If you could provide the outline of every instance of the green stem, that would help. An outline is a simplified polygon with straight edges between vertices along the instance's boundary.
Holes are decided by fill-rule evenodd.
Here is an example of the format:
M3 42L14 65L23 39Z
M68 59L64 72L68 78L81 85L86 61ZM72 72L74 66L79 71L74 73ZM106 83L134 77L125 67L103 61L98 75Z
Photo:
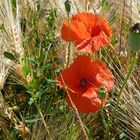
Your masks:
M112 120L114 116L118 107L120 100L120 98L127 83L127 82L129 79L132 73L136 63L137 53L134 53L130 64L129 70L126 77L120 90L118 94L117 102L114 110L112 114L112 118L111 116Z
M68 17L68 54L67 63L67 67L68 67L70 60L70 42L71 44L70 39L70 16L69 12L67 13Z
M41 111L40 106L36 103L34 101L34 105L35 105L38 112L44 125L47 136L48 134L48 139L51 140L52 140L50 132L46 123L44 119L44 117Z
M109 135L108 134L110 130L111 125L112 127L112 122L114 117L116 113L116 111L119 105L121 95L122 95L124 89L127 84L127 82L129 79L132 73L135 66L137 57L137 53L133 53L133 54L130 65L128 71L128 72L124 81L118 94L117 101L117 102L110 118L109 124L110 123L108 127L105 135Z
M84 125L81 119L77 109L73 101L74 100L72 100L66 85L64 81L62 74L61 77L64 84L64 89L66 90L68 97L70 100L70 102L76 114L76 118L77 117L80 128L84 136L84 140L89 140L88 137L88 136L85 129Z
M104 116L103 107L103 101L101 101L101 115L103 123L103 124L106 130L107 124L106 126L106 121Z

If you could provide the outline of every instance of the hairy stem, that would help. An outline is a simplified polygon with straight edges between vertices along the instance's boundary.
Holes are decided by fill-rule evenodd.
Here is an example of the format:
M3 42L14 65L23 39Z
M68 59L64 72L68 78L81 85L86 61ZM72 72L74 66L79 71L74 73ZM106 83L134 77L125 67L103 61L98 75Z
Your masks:
M72 106L77 118L81 131L82 132L84 136L84 140L89 140L88 137L88 136L84 127L84 125L81 119L77 109L73 101L72 100L68 90L67 91L67 87L63 79L62 74L61 77L65 86L64 86L67 93L68 97L70 100Z
M71 52L70 47L71 44L70 39L70 13L69 12L67 13L68 17L68 54L67 63L67 67L68 67L70 60L70 50Z
M34 103L40 116L45 128L45 130L48 136L49 140L52 140L51 135L49 131L48 127L44 119L44 117L38 104L36 103Z

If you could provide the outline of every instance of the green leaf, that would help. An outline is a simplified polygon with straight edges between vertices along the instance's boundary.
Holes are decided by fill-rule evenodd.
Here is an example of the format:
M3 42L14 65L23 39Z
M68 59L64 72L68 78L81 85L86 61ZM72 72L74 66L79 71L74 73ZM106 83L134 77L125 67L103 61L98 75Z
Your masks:
M38 89L40 85L39 78L38 77L34 77L30 84L30 87L35 90L39 90Z
M22 71L25 77L26 76L29 74L30 70L28 66L29 65L25 65L22 69Z
M53 79L47 79L47 82L50 83L58 83L58 81Z
M108 11L110 7L109 8L109 4L107 0L101 0L102 6L105 11Z
M28 119L30 120L25 120L26 123L35 123L39 121L41 119L38 118L36 119L30 119L32 120Z
M111 43L114 47L118 42L118 40L117 39L113 37L111 40Z
M0 26L0 30L5 30L4 24L1 24Z
M119 136L119 138L120 140L124 140L126 135L123 131Z
M28 102L29 105L32 105L34 103L34 99L32 98L30 98L30 100Z
M11 60L16 60L16 57L10 52L5 51L4 54L5 57Z

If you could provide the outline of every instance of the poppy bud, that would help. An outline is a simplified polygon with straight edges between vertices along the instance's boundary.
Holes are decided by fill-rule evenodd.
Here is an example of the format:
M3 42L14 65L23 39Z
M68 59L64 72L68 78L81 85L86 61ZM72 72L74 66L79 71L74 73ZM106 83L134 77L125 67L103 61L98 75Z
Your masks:
M107 88L104 86L100 86L102 87L99 87L98 91L98 95L101 100L103 101L105 99L107 91Z
M140 49L140 23L135 24L133 27L130 28L128 35L128 42L130 49L136 52L137 51Z
M65 8L68 13L71 11L71 2L68 0L66 0L65 3Z

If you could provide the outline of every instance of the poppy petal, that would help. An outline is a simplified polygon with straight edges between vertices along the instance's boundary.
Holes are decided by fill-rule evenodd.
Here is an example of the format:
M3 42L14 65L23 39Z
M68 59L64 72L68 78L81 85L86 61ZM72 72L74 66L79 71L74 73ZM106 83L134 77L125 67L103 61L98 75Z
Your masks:
M87 86L86 88L82 88L78 87L80 86L80 80L83 78L87 77L86 75L90 74L88 72L87 74L87 69L89 65L90 67L91 61L90 57L86 56L78 56L70 66L69 68L64 69L61 73L57 78L58 82L59 80L59 85L60 87L67 86L71 91L81 93L86 90Z
M70 41L82 40L83 39L90 37L90 33L87 31L86 27L83 22L73 21L71 21L70 24ZM61 35L62 39L66 40L64 41L69 41L69 35L68 31L69 33L68 29L69 31L68 21L65 21L63 24L61 31Z
M73 108L71 101L72 99L72 101L76 107L79 113L80 112L84 112L82 113L91 112L95 112L99 110L100 110L101 106L101 100L98 98L97 93L94 89L95 88L90 88L81 96L80 96L77 94L71 92L69 93L70 97L70 99L68 95L66 98L67 100L69 105ZM103 102L103 106L106 103L108 96L108 94Z
M65 68L67 69L63 70L59 76L57 76L57 80L60 82L58 83L60 87L65 87L66 85L68 89L74 92L77 91L77 88L79 84L79 80L75 74L70 68Z
M72 15L72 19L71 17L72 21L78 21L82 22L85 26L87 31L91 34L93 26L94 27L95 26L97 19L96 15L95 15L91 13L86 13L82 12L84 13L79 13L73 16Z
M79 56L75 59L73 63L70 67L75 73L78 78L79 76L80 80L83 76L83 79L88 73L87 69L90 64L91 66L91 61L90 57L82 55L80 56Z
M69 94L73 102L76 106L79 112L95 112L99 110L100 108L101 103L101 99L98 96L98 88L100 88L100 86L104 86L108 89L106 90L111 90L113 87L114 86L113 75L110 70L105 63L104 63L100 61L91 61L90 57L86 56L78 56L74 61L69 67L69 68L64 69L61 73L57 78L59 82L59 86L62 87L68 86L67 87L67 91ZM68 95L66 97L68 103L72 108L72 105ZM108 94L106 94L106 97L104 101L103 100L103 104L104 106L108 98Z
M97 62L99 61L95 62L91 62L94 64L98 64L96 63L100 64L98 66L98 72L96 74L96 79L95 77L96 81L95 84L97 87L104 86L109 90L113 89L114 83L114 79L113 81L114 77L112 73L105 63L101 62Z
M108 46L110 43L110 38L105 35L105 33L101 32L98 36L92 37L91 41L92 47L92 52L94 52L105 46Z
M80 51L80 52L87 53L92 53L93 52L92 49L92 41L91 43L92 38L90 38L80 41L76 41L75 44L76 49Z
M104 68L103 70L99 70L98 74L96 75L96 79L98 83L98 85L103 86L104 86L109 90L111 90L112 89L114 85L113 76L110 70L108 69L105 70Z
M90 53L94 52L98 50L104 46L108 46L110 44L110 40L111 30L106 20L101 17L101 16L90 13L79 13L75 15L70 19L70 38L69 40L68 30L68 22L66 19L64 22L61 31L61 37L66 41L72 41L75 43L76 47L76 49L82 52L85 52Z
M90 53L94 52L98 50L104 46L108 46L110 44L110 40L104 33L100 33L98 36L92 37L88 39L86 39L82 41L77 41L76 44L76 49L77 49L82 52L85 53L85 52Z

